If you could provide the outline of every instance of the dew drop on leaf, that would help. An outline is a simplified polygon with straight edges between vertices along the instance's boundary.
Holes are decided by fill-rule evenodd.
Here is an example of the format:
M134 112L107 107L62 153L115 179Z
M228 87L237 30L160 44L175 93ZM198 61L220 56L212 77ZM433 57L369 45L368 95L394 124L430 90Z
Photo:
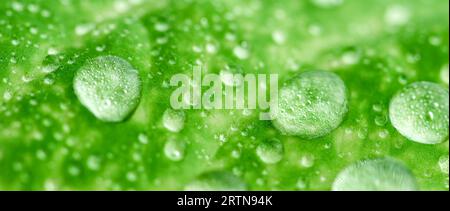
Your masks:
M271 111L273 125L281 132L288 135L294 135L309 139L320 137L326 135L339 126L347 112L347 100L346 87L343 81L334 73L323 71L308 71L301 74L287 82L280 90L278 108Z
M398 191L401 190L405 191L410 190L417 190L417 186L415 178L409 170L402 164L394 160L385 158L387 159L378 159L361 161L344 168L338 175L333 184L333 190L338 191L383 191L394 190Z
M400 134L413 141L425 144L435 144L440 143L448 138L449 118L449 94L448 90L435 83L427 82L417 82L407 86L398 92L391 100L389 108L389 116L393 126L397 129Z
M141 88L141 83L138 72L128 62L121 58L114 56L101 56L86 62L77 72L74 79L74 90L76 95L82 104L95 116L102 121L111 122L118 122L122 121L129 116L139 103Z
M218 191L216 190L225 191L241 191L246 190L246 184L242 180L231 173L222 171L213 171L211 172L204 173L197 178L186 186L184 190L193 191Z
M260 159L262 161L267 164L273 164L278 162L283 158L284 150L283 144L277 139L268 139L270 140L265 140L257 146L256 151L256 153Z
M442 173L447 174L449 174L449 155L444 155L440 157L438 163L440 169Z
M163 117L163 124L166 129L172 132L180 132L184 127L185 119L185 115L183 111L182 110L178 110L168 109L164 112Z
M167 158L173 161L179 161L183 159L184 157L185 150L186 146L186 143L182 140L174 138L170 138L165 144L164 147L164 153Z
M249 57L249 53L247 49L241 46L236 46L233 50L234 55L239 59L244 60L248 58Z

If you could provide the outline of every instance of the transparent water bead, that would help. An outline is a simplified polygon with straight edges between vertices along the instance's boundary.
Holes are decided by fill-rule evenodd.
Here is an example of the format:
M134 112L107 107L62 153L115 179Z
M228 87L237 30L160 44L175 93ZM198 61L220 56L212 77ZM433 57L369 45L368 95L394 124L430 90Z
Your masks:
M111 122L118 122L122 121L132 113L138 104L140 99L141 83L138 72L124 59L114 56L101 56L94 59L88 60L77 72L74 79L74 90L76 95L82 104L95 116L102 121Z
M282 159L284 152L283 144L277 139L270 139L264 141L257 146L256 151L257 154L260 159L265 163L269 164L273 164L278 162Z
M166 129L172 132L179 132L184 128L185 118L185 114L182 110L178 110L168 109L164 112L163 117L163 124Z
M186 144L184 140L174 139L176 138L172 138L166 141L164 148L164 153L167 158L173 161L179 161L183 159L184 157L185 152Z
M444 155L440 157L438 163L440 169L442 173L447 174L449 174L449 155Z
M362 161L358 162L347 167L339 173L333 184L332 189L336 191L408 191L417 190L417 186L415 178L409 170L405 166L394 160L385 158L387 159L378 159Z
M196 179L190 183L185 187L185 190L192 191L242 191L246 190L246 185L241 179L234 175L228 172L220 171L211 171L213 172L208 172L201 175Z
M449 91L439 85L429 82L417 82L407 86L398 92L391 100L389 108L389 116L393 126L404 136L409 139L416 142L426 144L435 144L440 143L447 139L448 135L449 121Z
M339 5L343 4L344 0L312 0L312 3L319 7L323 8L327 8L339 6Z
M271 112L273 125L282 133L288 135L294 135L309 139L320 137L329 133L340 125L347 111L347 93L345 84L336 74L324 71L308 71L301 74L287 82L285 86L281 88L279 95L279 104L278 109L272 109Z

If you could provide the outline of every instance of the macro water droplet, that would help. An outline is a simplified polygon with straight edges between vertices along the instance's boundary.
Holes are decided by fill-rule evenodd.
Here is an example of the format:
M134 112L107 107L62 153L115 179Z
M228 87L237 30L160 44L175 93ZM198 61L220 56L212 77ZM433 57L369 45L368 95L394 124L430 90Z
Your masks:
M249 54L248 49L245 48L241 46L236 46L233 50L234 55L239 59L244 60L248 58L249 56Z
M401 5L390 5L392 6L388 7L385 13L385 22L390 25L393 26L400 26L405 24L408 23L409 20L411 15L409 9Z
M220 171L214 171L205 173L201 175L194 180L185 187L185 190L190 191L242 191L246 190L246 184L239 178L231 173L218 170Z
M302 190L306 189L307 188L307 184L303 178L299 178L296 183L296 185L297 189Z
M409 170L403 164L391 159L376 159L372 160L367 160L358 162L345 168L339 173L334 182L332 188L335 191L395 191L408 191L417 190L417 186L415 178Z
M348 65L353 65L359 62L360 58L360 56L358 52L351 50L348 51L342 54L341 60L343 64Z
M307 155L303 155L300 159L299 163L301 167L305 168L309 168L313 166L314 164L315 158L314 156L310 154L305 154Z
M128 172L126 175L127 180L131 182L135 182L137 180L137 176L136 173L132 172Z
M256 153L260 159L262 161L267 164L273 164L279 162L283 157L284 152L284 148L282 142L277 139L270 139L262 141L256 148Z
M157 22L159 23L156 23L154 27L156 31L160 32L164 32L168 30L169 29L169 25L167 23L161 22Z
M23 11L24 7L24 5L22 3L15 1L13 2L12 2L11 6L13 10L19 12Z
M417 82L407 86L398 92L391 100L389 108L389 116L393 126L397 129L400 134L413 141L425 144L436 144L446 140L448 136L449 120L449 91L439 85L429 82Z
M174 138L170 138L165 144L164 149L164 153L167 158L173 161L179 161L183 159L185 157L184 156L186 145L185 141L183 140L178 139Z
M272 38L276 44L281 44L285 43L286 39L286 35L281 31L277 30L272 33Z
M184 127L185 119L185 115L183 111L182 110L178 110L168 109L164 112L163 117L163 124L166 129L172 132L180 132Z
M77 72L74 79L74 91L81 103L95 116L102 121L111 122L118 122L122 121L131 114L139 103L141 88L141 83L138 72L124 59L114 56L102 56L87 61Z
M20 43L20 41L15 39L14 38L11 42L12 45L15 46L19 45Z
M440 169L442 173L447 174L449 174L449 155L444 155L440 157L438 163Z
M138 141L142 144L148 144L149 140L148 142L148 136L146 134L142 133L141 132L138 136Z
M329 8L338 6L342 4L344 0L311 0L313 4L314 4L319 7L324 8Z
M7 91L3 93L3 98L6 102L12 99L12 94L9 92Z
M288 135L294 135L309 139L320 137L326 135L339 126L347 112L347 97L345 84L336 74L324 71L308 71L301 74L287 82L287 84L281 88L279 96L279 103L277 109L271 109L271 113L273 125L282 133Z
M440 75L441 80L446 84L449 85L449 65L447 64L445 65L441 68Z
M92 155L88 157L87 162L87 167L91 170L96 171L100 169L100 159L98 157L94 156L92 156Z
M70 166L69 166L68 170L67 170L70 175L73 176L78 176L80 173L80 169L76 166L72 166L74 165Z

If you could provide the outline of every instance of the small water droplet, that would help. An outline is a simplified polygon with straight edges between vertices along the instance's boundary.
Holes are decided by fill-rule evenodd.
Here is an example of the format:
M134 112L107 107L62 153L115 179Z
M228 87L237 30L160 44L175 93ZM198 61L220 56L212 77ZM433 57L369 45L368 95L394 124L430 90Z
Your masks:
M170 138L166 143L164 147L164 153L167 158L173 161L179 161L183 159L185 157L184 156L186 145L185 141L175 138Z
M256 152L258 156L264 163L271 164L277 163L282 159L284 152L284 148L282 142L277 139L268 139L259 144L257 148L256 147Z
M248 58L249 58L249 53L247 49L241 46L236 46L233 50L234 55L239 59L244 60Z
M176 133L181 131L184 127L185 119L185 115L183 111L182 110L178 110L168 109L164 112L163 117L163 119L162 119L164 127L168 130Z

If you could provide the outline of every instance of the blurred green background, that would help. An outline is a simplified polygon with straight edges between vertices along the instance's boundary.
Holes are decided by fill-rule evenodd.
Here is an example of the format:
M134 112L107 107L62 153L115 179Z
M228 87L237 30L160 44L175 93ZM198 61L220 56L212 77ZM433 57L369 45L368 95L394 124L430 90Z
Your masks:
M410 141L398 133L388 120L388 107L391 97L404 86L415 81L429 81L440 84L448 90L448 70L449 0L288 0L278 1L260 0L54 0L1 0L0 6L0 190L183 190L201 183L214 189L281 190L330 190L335 177L344 167L363 159L390 157L400 161L413 173L421 190L449 190L448 167L449 146L447 141L434 145L425 145ZM278 73L282 82L310 68L332 71L341 77L349 92L349 111L340 127L321 139L306 140L293 136L284 136L272 126L271 121L258 121L258 112L235 110L186 110L181 132L170 132L164 125L163 113L170 107L169 97L174 88L169 86L170 77L177 73L191 73L193 65L204 65L210 73L218 73L222 70L243 73ZM142 83L142 94L139 105L130 117L119 123L109 123L99 120L80 103L73 91L73 75L87 60L102 55L115 55L128 61L139 73ZM284 145L281 161L275 164L267 164L261 161L255 150L259 143L272 138L280 140ZM236 50L246 53L245 58L236 54ZM447 171L439 165L446 161Z

